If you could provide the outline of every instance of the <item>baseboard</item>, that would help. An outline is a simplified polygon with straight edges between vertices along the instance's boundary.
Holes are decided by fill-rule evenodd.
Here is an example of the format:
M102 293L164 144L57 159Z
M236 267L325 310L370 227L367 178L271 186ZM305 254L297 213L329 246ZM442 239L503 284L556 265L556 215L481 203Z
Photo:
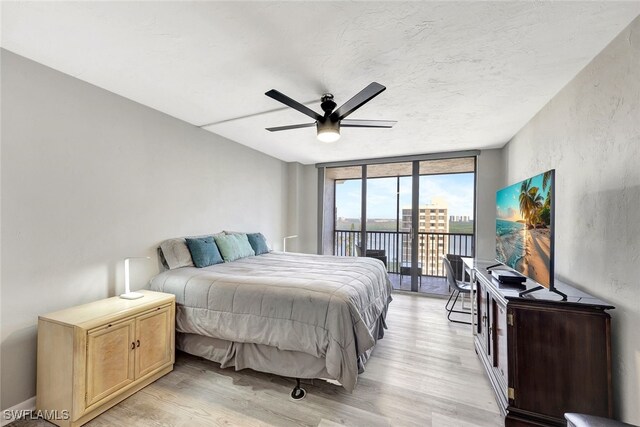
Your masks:
M4 426L16 420L13 415L23 411L31 411L35 410L36 402L36 397L34 396L26 400L2 411L0 418L0 427Z

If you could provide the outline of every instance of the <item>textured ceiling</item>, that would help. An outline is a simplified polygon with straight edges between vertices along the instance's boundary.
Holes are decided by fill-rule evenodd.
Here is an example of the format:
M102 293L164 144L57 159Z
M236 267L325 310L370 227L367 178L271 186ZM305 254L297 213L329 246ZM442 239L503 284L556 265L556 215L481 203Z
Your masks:
M501 147L630 22L640 11L640 2L315 2L2 2L2 47L198 126L211 123L206 129L281 159L305 163L495 147ZM270 134L264 127L310 122L306 116L283 108L263 93L273 87L319 111L319 98L324 91L333 93L339 106L373 80L382 83L388 89L349 118L398 120L394 129L342 129L342 139L331 145L317 141L313 127Z

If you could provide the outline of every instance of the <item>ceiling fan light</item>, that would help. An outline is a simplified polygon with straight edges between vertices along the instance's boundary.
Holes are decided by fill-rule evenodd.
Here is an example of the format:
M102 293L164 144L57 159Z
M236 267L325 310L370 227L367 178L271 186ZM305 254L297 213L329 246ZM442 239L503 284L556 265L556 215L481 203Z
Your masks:
M340 139L340 135L339 131L333 130L329 129L331 130L327 130L319 132L318 131L317 138L322 142L327 143L331 143L335 142Z
M317 123L317 137L321 142L330 143L336 142L340 137L340 132L339 123Z

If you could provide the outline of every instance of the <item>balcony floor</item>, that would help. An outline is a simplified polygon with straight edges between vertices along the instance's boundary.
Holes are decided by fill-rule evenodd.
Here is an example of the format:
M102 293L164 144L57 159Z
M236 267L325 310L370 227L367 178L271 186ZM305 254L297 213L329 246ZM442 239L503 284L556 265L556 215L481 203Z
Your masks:
M449 297L450 292L445 277L423 276L421 284L419 288L419 293ZM394 290L411 291L411 280L410 276L402 275L402 283L400 280L400 275L396 273L389 273L389 277L391 281Z

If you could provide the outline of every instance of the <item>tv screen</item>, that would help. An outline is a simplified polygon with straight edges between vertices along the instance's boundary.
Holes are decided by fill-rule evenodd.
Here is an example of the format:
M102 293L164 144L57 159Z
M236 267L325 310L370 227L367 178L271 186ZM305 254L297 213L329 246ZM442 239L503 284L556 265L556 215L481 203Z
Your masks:
M496 231L496 259L546 288L553 289L554 219L554 189L555 171L551 170L506 187L498 191L496 196L497 208Z

